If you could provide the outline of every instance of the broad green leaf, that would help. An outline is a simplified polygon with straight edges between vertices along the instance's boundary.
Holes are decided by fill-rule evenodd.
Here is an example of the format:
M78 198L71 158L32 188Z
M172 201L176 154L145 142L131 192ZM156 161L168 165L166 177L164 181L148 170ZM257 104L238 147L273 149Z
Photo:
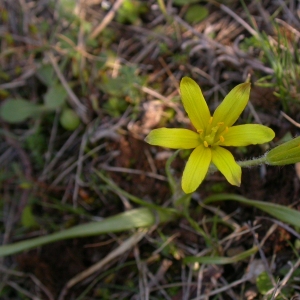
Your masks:
M203 6L199 5L193 5L189 7L184 17L185 20L189 23L197 23L203 20L208 16L209 12L207 8Z
M34 116L38 113L41 112L41 106L35 104L23 99L9 99L1 106L0 111L0 115L2 119L10 123L16 123L24 121L29 117Z
M54 71L52 66L50 65L43 65L42 67L37 70L36 74L40 81L44 83L45 85L49 87L53 85L55 83L54 78Z
M205 199L205 204L217 201L223 201L232 200L249 205L256 207L261 210L271 215L279 220L291 225L298 227L300 226L300 212L294 209L284 206L268 202L259 201L250 199L240 196L232 194L221 194L217 195L211 196Z
M15 243L7 245L0 246L0 257L10 255L54 242L67 239L92 236L114 232L120 232L136 228L147 227L164 222L171 221L176 215L168 210L156 212L147 208L138 208L140 209L135 209L110 217L98 222L93 222L76 226L59 232Z
M46 107L50 109L55 109L62 106L65 102L67 95L67 93L63 86L59 84L55 84L49 88L47 92L44 96L44 102Z

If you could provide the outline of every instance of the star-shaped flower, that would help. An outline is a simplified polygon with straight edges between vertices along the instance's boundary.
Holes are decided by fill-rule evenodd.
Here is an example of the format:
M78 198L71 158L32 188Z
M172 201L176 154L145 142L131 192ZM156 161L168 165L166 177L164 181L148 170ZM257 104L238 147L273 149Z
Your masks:
M275 135L272 129L262 125L256 124L251 124L232 126L236 121L248 103L250 91L250 82L243 83L233 88L217 108L212 117L200 88L195 81L185 76L181 81L180 85L180 89L183 105L196 131L185 129L175 129L161 128L152 130L144 140L150 144L175 149L194 149L189 158L184 170L182 180L182 188L185 193L190 193L194 192L204 179L212 162L232 185L240 186L241 180L241 168L236 162L232 154L221 146L246 146L252 144L260 144L268 142L273 139Z

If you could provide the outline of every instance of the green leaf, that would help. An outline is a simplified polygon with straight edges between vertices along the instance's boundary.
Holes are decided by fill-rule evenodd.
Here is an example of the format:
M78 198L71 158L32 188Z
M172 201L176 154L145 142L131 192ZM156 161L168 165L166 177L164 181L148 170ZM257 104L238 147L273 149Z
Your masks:
M49 88L47 92L44 96L44 102L46 107L50 109L55 109L62 106L65 102L67 95L67 93L63 86L59 84L55 84Z
M266 158L267 163L271 165L282 165L293 164L300 161L300 137L297 137L276 147L267 153Z
M54 70L52 66L50 65L43 65L42 67L37 70L36 74L40 81L44 83L45 85L49 87L53 85L54 82L55 84L54 77Z
M264 270L256 279L256 285L260 293L264 295L272 288L273 288L273 285L271 279L269 277L267 272L265 271Z
M29 205L27 205L24 209L22 213L21 222L24 227L28 228L32 228L40 226L37 223L33 213L32 212L32 207Z
M147 6L142 4L142 1L130 0L124 0L122 6L118 9L116 18L117 22L122 23L128 23L133 24L137 22L139 18L139 15L146 12L147 8Z
M184 260L185 263L194 263L196 262L206 264L216 264L220 265L236 263L237 262L245 259L254 254L259 250L256 246L251 248L250 249L232 257L221 257L217 256L213 257L214 256L208 257L210 256L197 257L193 256L185 257Z
M232 194L219 194L206 198L204 202L206 204L217 201L223 201L232 200L249 205L256 207L261 210L284 222L294 226L299 227L300 225L300 212L294 209L284 206L272 203L248 199L244 197Z
M29 117L34 116L38 113L41 112L41 106L35 104L23 99L9 99L1 106L0 111L0 115L2 119L10 123L16 123L21 122L25 120Z
M161 211L154 212L153 210L146 208L138 208L140 209L135 209L121 213L98 222L93 222L72 227L72 228L48 235L35 238L7 245L0 246L0 257L14 254L23 251L50 243L66 239L93 236L114 232L120 232L136 228L140 228L149 227L155 224L172 220L176 214L168 214Z
M67 108L63 110L61 115L60 118L60 122L63 127L67 130L73 131L74 130L79 126L80 122L80 120L78 116L75 112L75 111L69 108Z
M189 23L197 23L203 20L208 16L209 12L207 8L203 6L199 5L193 5L189 7L184 17L185 20Z
M195 3L199 2L199 0L173 0L173 4L176 5L181 6Z

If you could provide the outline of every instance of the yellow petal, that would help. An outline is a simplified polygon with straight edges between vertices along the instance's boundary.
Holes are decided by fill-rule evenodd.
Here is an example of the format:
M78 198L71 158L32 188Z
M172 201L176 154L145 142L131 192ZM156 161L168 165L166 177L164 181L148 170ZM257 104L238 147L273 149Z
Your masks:
M150 144L169 148L178 149L189 149L196 148L200 144L199 135L197 133L187 129L165 128L153 129L145 139L146 142Z
M217 147L212 149L212 161L220 171L225 177L229 183L233 185L240 186L241 182L241 167L236 163L232 154L227 150L221 147Z
M195 191L204 179L207 173L211 160L211 149L205 147L201 144L192 152L185 167L183 174L182 181L182 188L185 193L191 193Z
M195 81L188 77L183 77L180 83L180 89L182 101L185 109L192 123L197 130L202 130L206 127L211 116L206 102L203 96L201 89Z
M271 141L275 136L274 131L268 127L262 125L256 124L247 124L245 125L241 125L230 127L227 132L223 135L224 141L219 145L224 146L246 146L252 144L262 144Z
M225 126L229 127L233 125L247 105L249 99L250 89L251 83L242 83L237 86L230 91L228 95L224 98L223 102L218 106L213 115L212 126L216 126L219 122L224 122Z

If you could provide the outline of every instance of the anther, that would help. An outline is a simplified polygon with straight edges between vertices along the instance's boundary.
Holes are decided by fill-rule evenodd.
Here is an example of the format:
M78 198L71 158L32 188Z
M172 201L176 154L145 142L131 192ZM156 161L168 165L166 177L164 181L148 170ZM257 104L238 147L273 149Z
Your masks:
M204 131L202 129L198 129L197 132L198 133L200 134Z
M226 125L226 129L225 127L224 131L220 132L223 134L226 134L228 131L228 127Z
M213 120L213 117L210 117L209 122L207 123L211 124Z
M203 142L205 147L207 148L209 146L207 142L208 141L205 141Z
M224 138L222 135L219 136L220 142L224 142L225 139Z
M217 125L220 126L224 125L224 122L218 122Z

